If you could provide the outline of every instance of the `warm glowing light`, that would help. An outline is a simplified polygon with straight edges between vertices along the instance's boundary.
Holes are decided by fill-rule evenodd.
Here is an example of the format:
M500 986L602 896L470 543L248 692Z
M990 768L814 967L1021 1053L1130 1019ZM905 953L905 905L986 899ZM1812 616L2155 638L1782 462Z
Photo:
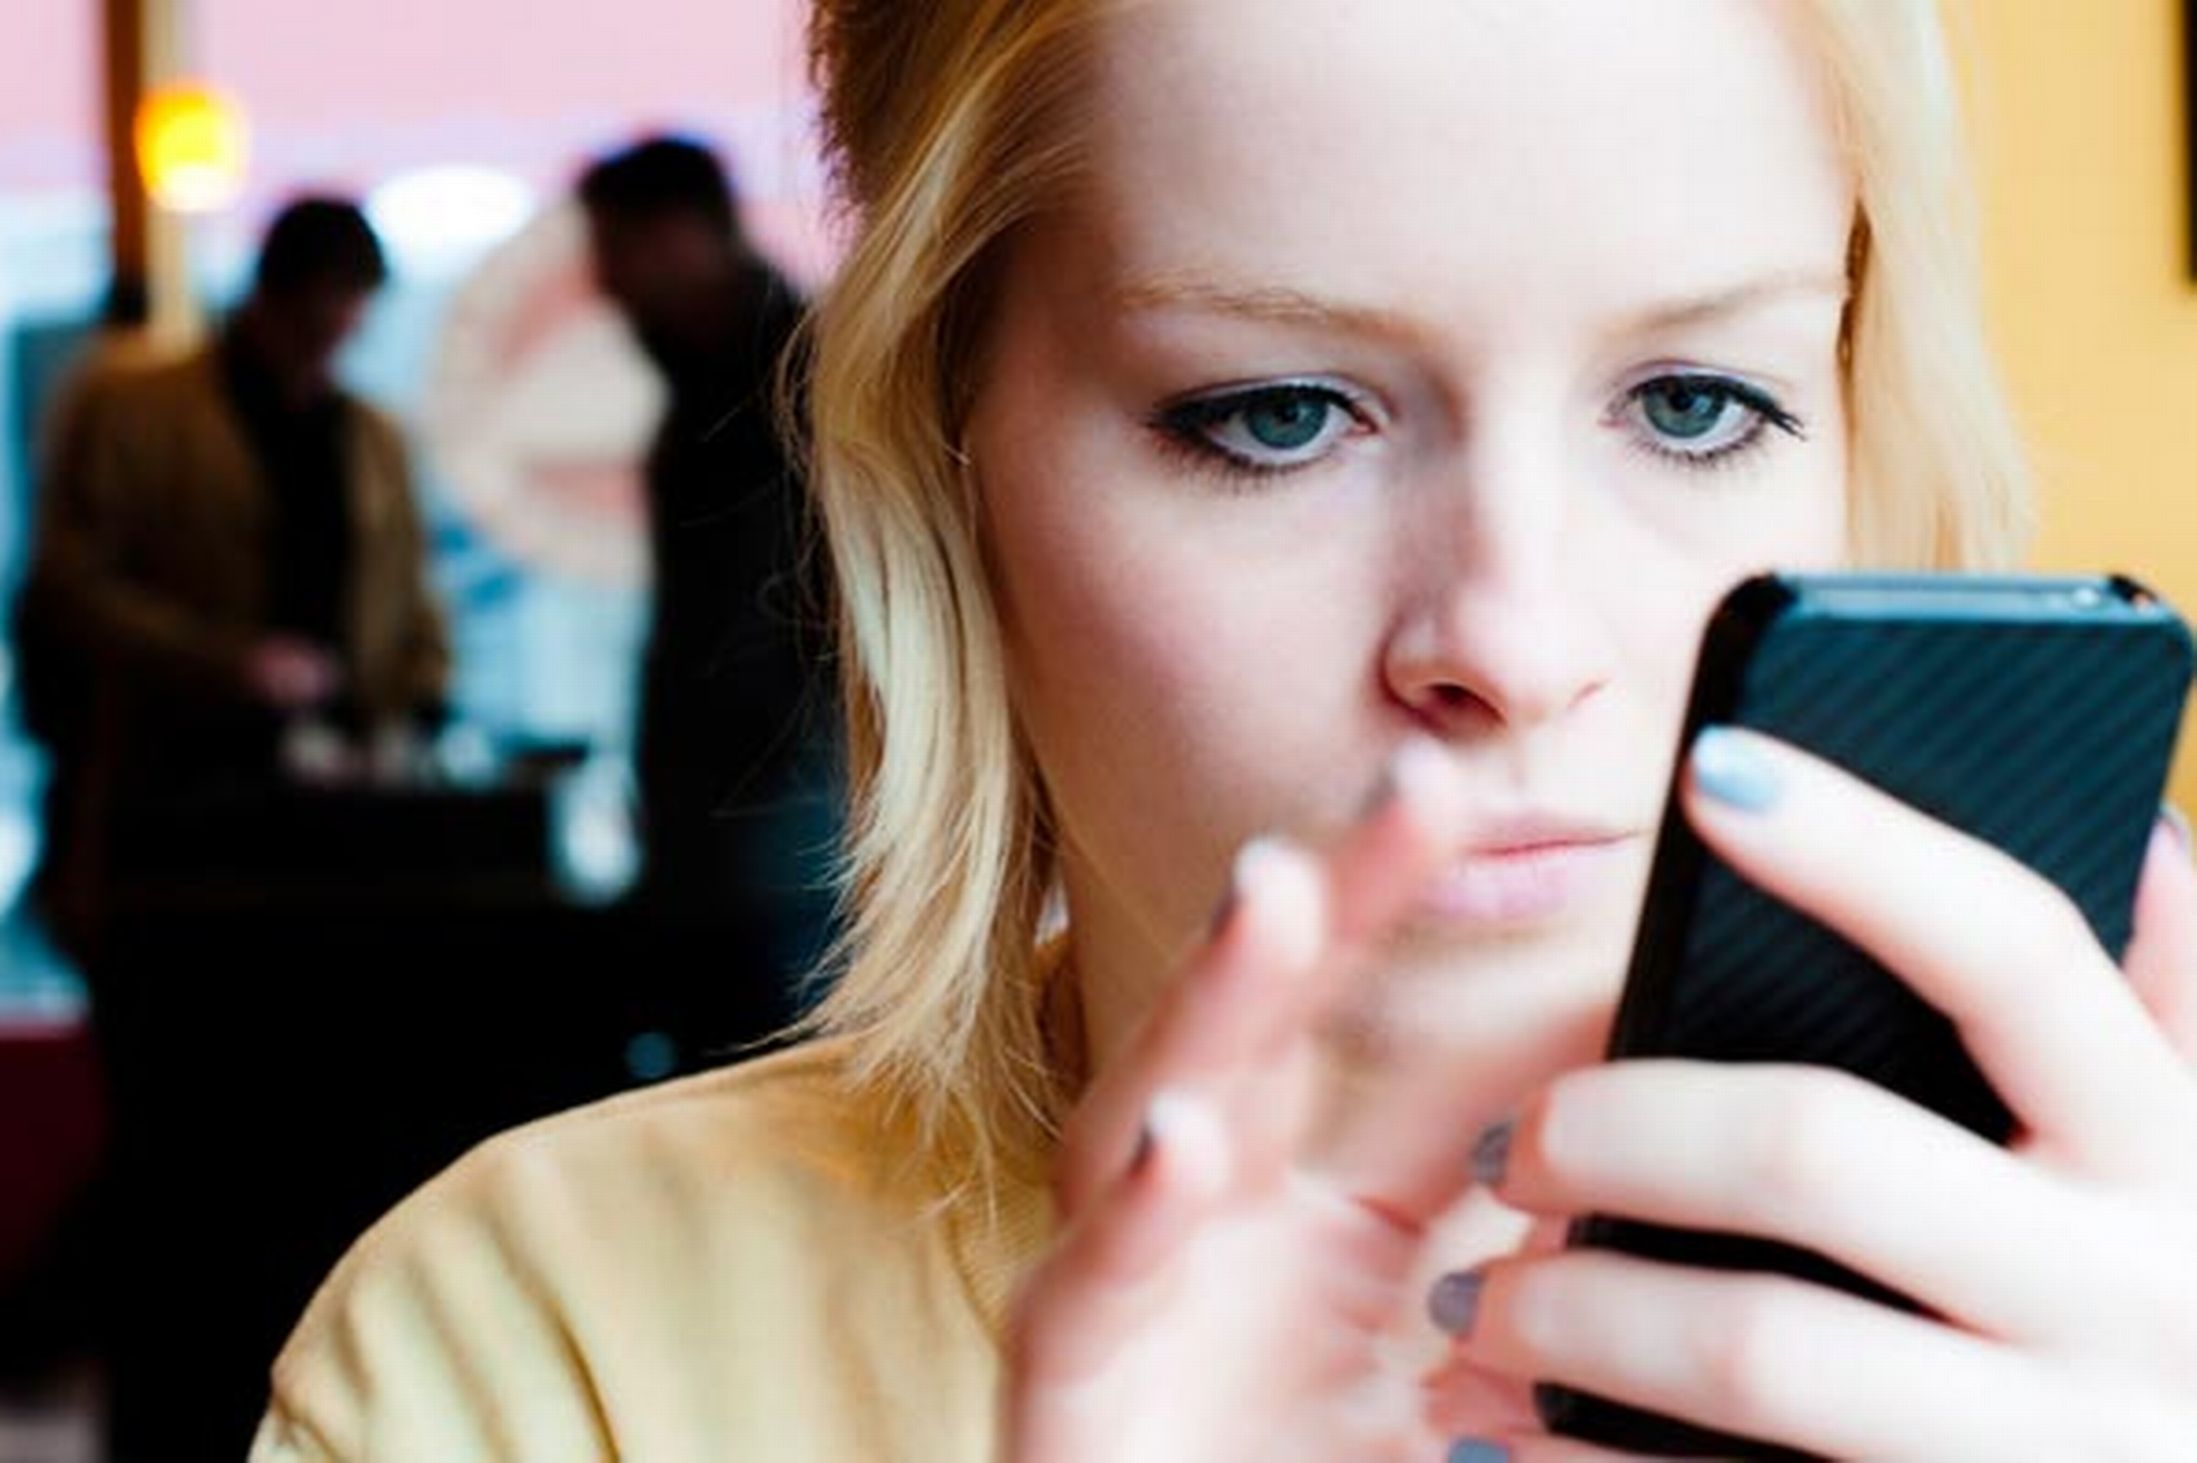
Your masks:
M241 109L227 96L201 84L185 82L156 89L142 102L136 122L135 137L141 172L153 201L160 207L182 213L214 212L234 202L244 186L247 155L247 129Z

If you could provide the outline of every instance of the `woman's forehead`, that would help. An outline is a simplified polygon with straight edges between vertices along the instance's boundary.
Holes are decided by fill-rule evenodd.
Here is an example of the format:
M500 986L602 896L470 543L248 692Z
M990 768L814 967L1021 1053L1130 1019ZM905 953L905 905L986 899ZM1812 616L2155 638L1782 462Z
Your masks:
M1124 11L1104 33L1096 69L1090 223L1105 240L1100 256L1133 291L1156 279L1416 302L1430 311L1475 288L1515 300L1554 290L1582 310L1636 311L1644 301L1712 294L1766 277L1841 266L1853 199L1823 72L1790 5L1757 0L1391 0L1351 7L1320 0L1164 0Z

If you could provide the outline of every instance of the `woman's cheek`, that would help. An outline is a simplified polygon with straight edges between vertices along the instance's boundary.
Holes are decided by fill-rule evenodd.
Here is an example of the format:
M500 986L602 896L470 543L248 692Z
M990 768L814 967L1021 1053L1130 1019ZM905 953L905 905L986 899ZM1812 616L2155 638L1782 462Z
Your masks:
M1379 592L1313 541L1290 555L1252 552L1238 536L1122 514L1045 542L1019 558L1011 595L1019 706L1071 839L1139 889L1138 903L1201 906L1235 844L1259 832L1320 821L1355 799L1358 764L1378 765L1366 704L1377 663ZM1151 907L1146 917L1174 924L1185 911Z

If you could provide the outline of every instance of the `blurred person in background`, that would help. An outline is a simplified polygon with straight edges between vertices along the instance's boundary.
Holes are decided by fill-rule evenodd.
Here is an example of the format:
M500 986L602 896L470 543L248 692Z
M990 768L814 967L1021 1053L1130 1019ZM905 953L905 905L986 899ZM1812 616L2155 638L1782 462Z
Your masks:
M780 371L805 313L801 292L748 241L735 189L717 155L691 140L649 138L600 160L579 181L597 281L664 378L670 401L645 466L655 587L636 750L645 858L639 902L675 960L763 959L776 987L746 993L760 1002L737 1021L759 1035L791 1014L797 982L815 963L830 933L829 861L837 834L836 714L825 647L826 597L797 446L786 441L778 412Z
M47 850L36 890L49 923L79 953L93 938L102 897L132 820L149 809L189 807L196 798L342 766L345 745L363 745L439 719L449 657L444 620L429 591L407 450L396 424L337 384L333 365L388 274L382 248L362 213L348 201L305 197L284 208L265 235L249 295L209 343L177 359L119 364L81 380L53 434L40 489L40 525L18 614L27 720L52 755Z

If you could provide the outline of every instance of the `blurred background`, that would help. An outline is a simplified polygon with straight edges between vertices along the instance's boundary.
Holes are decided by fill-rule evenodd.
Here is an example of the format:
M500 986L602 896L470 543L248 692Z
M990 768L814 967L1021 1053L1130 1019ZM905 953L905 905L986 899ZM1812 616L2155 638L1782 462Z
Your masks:
M78 399L131 407L132 373L224 337L278 209L302 193L356 200L380 242L388 277L336 355L335 380L401 425L420 523L419 572L443 618L449 673L388 744L300 711L285 718L269 785L164 815L105 883L92 936L47 916L33 874L52 853L53 760L26 724L23 658L0 653L0 1460L238 1457L259 1408L265 1363L327 1265L370 1218L481 1135L558 1107L707 1065L764 1038L811 995L792 978L816 942L696 919L649 895L641 746L663 480L680 472L651 449L682 391L681 358L598 281L602 220L573 199L583 172L639 138L671 135L714 151L736 183L746 258L796 294L823 279L833 258L795 0L10 0L0 55L0 598L13 602L72 456ZM2197 452L2197 324L2184 0L1948 0L1983 207L1988 305L2044 489L2040 567L2129 570L2184 605L2197 605L2197 521L2183 495ZM795 816L759 839L805 891L829 864L830 818ZM2185 753L2175 789L2197 804L2197 771Z
M789 974L815 955L816 929L788 941L648 899L637 758L652 613L651 446L681 386L598 283L576 185L588 168L642 138L669 136L716 153L736 187L744 249L797 293L830 265L797 0L325 0L10 0L0 52L0 597L13 604L75 462L71 402L103 401L108 419L154 416L128 371L204 348L250 295L269 221L300 194L355 201L376 234L388 277L334 358L336 382L401 425L419 522L419 573L441 619L448 674L394 747L292 714L266 781L178 811L106 861L95 930L60 929L33 876L59 840L49 745L26 726L31 654L0 654L0 1459L241 1457L269 1356L326 1268L373 1215L487 1132L573 1103L717 1062L769 1035L810 996ZM773 823L793 879L815 884L828 865L829 819ZM93 421L82 430L91 459L118 433Z

